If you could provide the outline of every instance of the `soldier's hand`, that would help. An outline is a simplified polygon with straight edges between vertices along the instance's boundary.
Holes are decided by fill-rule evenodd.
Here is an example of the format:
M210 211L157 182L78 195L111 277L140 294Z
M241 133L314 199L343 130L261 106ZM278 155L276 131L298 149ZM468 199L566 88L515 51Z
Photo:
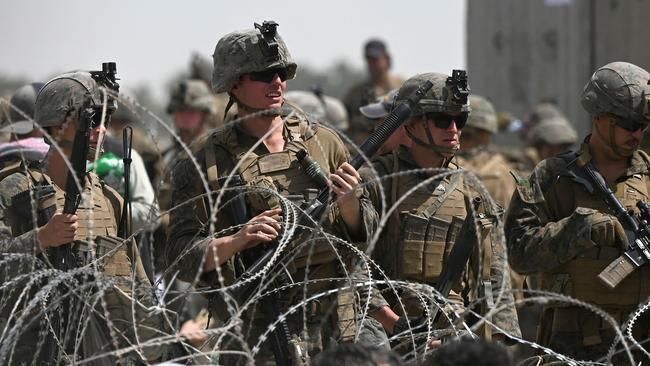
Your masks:
M73 241L78 228L77 215L72 214L55 213L45 226L37 228L37 236L41 249L44 250L50 247L58 247L62 245L70 243Z
M330 174L330 188L337 196L337 201L339 204L347 202L352 199L356 201L356 191L359 187L362 179L356 169L346 162L344 163L336 170L334 174Z
M185 337L192 346L199 348L207 339L207 335L205 332L205 327L201 323L194 320L195 319L190 319L183 323L179 332L180 335Z
M627 241L625 232L619 221L614 217L610 215L597 212L592 215L591 222L591 240L598 245L605 245L610 246L619 245L623 246Z
M280 207L275 209L265 211L254 217L235 234L233 236L232 240L238 250L243 250L254 246L264 242L269 242L275 240L279 234L281 227L279 220L281 211Z

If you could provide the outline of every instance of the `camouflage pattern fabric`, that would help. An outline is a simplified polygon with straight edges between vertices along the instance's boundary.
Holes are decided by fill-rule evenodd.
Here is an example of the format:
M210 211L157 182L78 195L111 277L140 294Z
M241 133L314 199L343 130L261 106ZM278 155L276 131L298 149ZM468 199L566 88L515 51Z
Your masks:
M281 196L300 201L317 192L316 185L298 166L294 153L300 148L305 148L325 172L332 172L349 158L338 135L326 127L314 124L300 117L285 115L284 137L287 142L285 151L271 154L262 143L249 154L247 150L259 140L246 134L236 125L229 125L208 136L195 156L205 173L212 168L207 164L208 149L214 149L217 177L226 177L234 172L233 167L236 162L241 162L240 172L253 191L248 195L249 214L253 216L278 205L278 198L272 194L252 193L261 189L278 192ZM166 252L169 269L177 271L180 279L191 282L199 275L202 284L217 288L221 286L216 272L200 274L196 272L201 268L209 242L209 222L204 202L201 198L204 190L195 167L189 159L185 158L176 163L172 175L172 207L176 207L171 213L169 236ZM285 265L289 270L293 279L297 281L337 278L342 279L336 281L316 282L306 287L306 296L335 288L367 279L363 273L368 269L355 270L356 260L350 251L335 243L328 243L318 231L301 234L290 242ZM366 300L370 295L370 311L375 310L385 305L382 297L373 290L364 288L356 291L344 315L340 313L342 306L336 295L320 298L314 317L324 316L323 324L333 324L332 329L337 328L336 316L341 323L341 316L353 322ZM363 242L374 230L376 223L376 214L369 201L362 197L363 236L355 239L349 235L338 213L337 204L332 204L322 220L324 229L352 242ZM215 231L217 236L232 233L232 218L223 207L216 212ZM237 274L237 255L222 265L220 271L226 285L234 284ZM223 296L212 296L210 309L217 318L226 321L230 318ZM284 309L303 298L301 285L298 290L282 291L279 295ZM342 335L340 329L332 334L306 337L300 333L293 334L308 344L331 337L335 340ZM249 344L257 342L255 324L245 338ZM258 319L260 315L249 312L243 315L245 319ZM291 329L302 329L302 319L299 324L289 323ZM332 245L340 253L342 261L338 259ZM318 351L320 347L310 346L308 348ZM260 354L260 362L265 356ZM211 193L216 197L217 190ZM330 328L324 327L323 332Z
M276 68L286 68L288 73L288 79L294 79L297 66L293 60L286 45L278 33L275 37L278 45L279 58L270 59L265 57L263 49L264 38L257 29L247 29L230 33L221 38L217 44L213 55L214 65L212 80L213 90L217 93L230 92L240 76L252 72Z
M423 215L436 199L449 189L449 177L442 182L431 183L417 190L402 201L388 221L372 255L391 280L408 280L434 286L443 267L444 259L449 254L472 199L479 194L460 183L442 203L437 211L428 219ZM450 297L452 301L463 305L463 298L459 295L468 292L470 300L475 300L482 291L476 280L478 278L491 283L493 297L504 291L503 301L495 306L505 305L505 309L495 314L492 318L494 324L509 334L516 336L520 335L504 254L505 246L491 241L491 226L488 220L481 223L481 250L476 246L468 265L469 270L464 276L463 281L454 285ZM398 176L390 176L391 174L408 172L419 168L406 148L401 146L397 151L376 158L372 163L379 177L384 177L381 182L387 200L386 209L392 207L398 198L403 198L407 192L428 177L415 173ZM361 173L367 185L369 196L377 211L381 213L381 204L380 183L369 168L362 168ZM405 311L412 316L418 316L423 308L400 309L396 302L390 303L399 314ZM450 164L449 169L456 169L456 165ZM486 309L482 307L484 315Z
M641 268L611 291L597 280L597 276L608 264L620 255L627 242L623 234L614 230L614 218L608 215L611 211L598 195L588 193L584 187L564 174L569 163L575 164L575 159L590 160L588 145L584 144L580 151L566 159L559 157L547 159L538 164L529 178L517 177L517 192L513 197L507 212L505 226L510 263L516 271L526 274L540 273L539 277L541 289L571 296L577 299L598 305L620 322L624 321L636 307L650 295L650 267ZM592 312L583 308L559 303L546 304L538 335L538 342L566 355L582 359L595 360L605 356L605 350L614 342L614 335L609 324ZM637 150L631 157L629 169L618 180L615 186L611 187L625 208L637 211L636 202L641 199L648 200L650 181L647 156ZM638 320L633 331L636 339L645 340L650 335L647 320ZM599 235L603 227L611 229L614 235Z
M469 99L471 111L467 122L467 126L477 128L494 134L498 132L497 116L493 105L484 97L476 95L470 95Z
M73 247L81 253L92 253L89 248L95 247L102 280L116 281L105 289L102 296L92 290L74 290L78 296L85 296L86 304L97 304L93 307L78 309L90 317L89 327L82 336L80 356L91 357L113 350L114 346L127 347L136 344L136 332L141 342L164 333L166 328L159 314L149 308L153 304L151 284L146 276L135 243L131 242L127 244L115 236L121 212L121 198L117 192L100 182L96 175L89 172L85 192L92 193L93 201L86 199L81 203L78 211L79 227ZM37 167L20 166L12 171L4 173L5 178L0 183L0 237L2 245L2 258L6 261L2 273L2 282L9 284L3 291L0 312L2 328L15 326L17 319L27 319L14 343L3 339L4 347L14 347L12 364L29 363L33 359L46 356L41 344L48 333L47 322L40 311L40 306L25 309L31 297L39 293L41 286L48 285L45 280L29 283L29 298L18 301L18 295L28 283L24 275L48 268L38 246L35 227L29 214L31 207L17 207L12 202L12 198L35 184L53 184L48 176L41 173ZM162 355L163 349L159 346L141 347L142 354L149 359L156 359ZM64 199L63 191L54 185L56 196L46 204L54 203L61 210ZM96 363L102 365L116 364L118 360L114 355L97 358ZM141 359L136 353L128 352L122 359ZM88 244L91 221L95 244ZM136 293L132 292L132 281L134 277ZM79 277L75 280L91 280L87 277ZM14 304L18 304L17 312L12 311ZM134 316L139 323L133 325ZM51 317L56 315L49 310ZM132 304L136 312L132 313Z
M502 154L489 148L482 147L478 147L469 151L459 154L462 158L459 164L464 168L476 174L488 191L490 195L500 207L507 208L511 197L515 190L515 186L510 171L514 169Z

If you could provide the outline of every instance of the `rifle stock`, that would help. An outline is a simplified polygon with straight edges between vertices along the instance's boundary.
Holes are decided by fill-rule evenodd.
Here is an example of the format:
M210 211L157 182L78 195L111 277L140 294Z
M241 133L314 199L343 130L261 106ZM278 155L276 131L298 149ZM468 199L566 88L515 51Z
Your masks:
M228 206L234 225L245 225L249 220L249 215L245 199L242 193L237 191L236 187L243 187L245 184L241 175L233 175L227 188L231 189L224 194L224 197L229 204ZM288 327L285 321L281 321L271 334L270 339L271 349L277 365L282 366L297 366L292 361L290 346L290 337ZM259 246L245 250L240 253L245 269L244 273L238 280L245 280L259 271L268 260L260 261L273 253L273 250L265 251ZM260 300L261 309L266 320L270 324L279 319L282 314L279 301L277 294L272 294L264 297ZM251 286L246 286L247 291Z

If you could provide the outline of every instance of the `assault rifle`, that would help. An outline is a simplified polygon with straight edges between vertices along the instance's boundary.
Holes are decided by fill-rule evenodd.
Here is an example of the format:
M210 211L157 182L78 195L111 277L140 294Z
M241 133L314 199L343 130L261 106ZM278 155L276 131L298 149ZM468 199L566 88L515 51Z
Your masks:
M277 366L300 366L302 357L300 349L291 342L289 331L286 321L282 320L270 335L270 344ZM227 202L231 216L235 225L245 225L249 220L249 216L246 202L243 193L238 188L244 187L245 183L241 175L234 175L229 178L228 190L224 195L225 202ZM264 315L265 320L270 324L280 318L282 314L278 294L274 293L263 297L260 302L260 307ZM260 252L264 250L260 245L241 252L239 257L241 258L244 267L250 275L256 272L262 267L256 267L252 273L251 270L255 265L261 264L257 261L257 257L265 254ZM247 292L251 285L245 287L243 292ZM240 280L246 279L240 276ZM225 181L227 177L220 180Z
M102 106L96 106L88 95L78 113L76 123L76 130L70 160L74 172L69 172L66 182L63 214L75 214L81 201L81 193L77 184L72 175L76 176L82 189L85 185L85 180L89 150L89 141L92 129L101 122ZM58 364L60 360L60 341L54 339L54 335L63 339L63 335L68 333L66 328L75 324L73 319L67 327L61 315L75 311L75 306L72 299L66 299L61 306L59 314L52 319L53 334L48 333L43 346L44 350L39 357L39 362L53 362ZM72 247L68 244L48 249L48 257L54 268L65 271L78 267L80 262ZM116 94L119 92L119 85L116 81L116 66L114 62L102 63L102 71L90 71L91 77L99 84L109 89ZM52 206L37 214L38 220L46 224L55 213L56 207ZM106 116L107 120L117 107L114 97L109 95L107 99L108 104ZM64 338L63 348L68 347L67 342ZM53 189L49 186L51 193L53 193ZM48 193L47 188L43 194Z
M72 173L77 178L81 187L85 185L85 180L89 150L89 141L92 129L101 122L102 107L94 104L91 98L87 97L82 107L79 111L76 123L76 128L70 160L74 172L69 172L66 182L63 214L75 214L81 201L81 193ZM78 266L76 258L70 245L65 245L51 249L52 263L55 268L66 271ZM102 63L102 71L90 71L91 76L98 84L110 89L117 94L119 90L119 85L116 81L116 66L114 62ZM109 96L106 116L110 119L110 115L115 109L115 102L113 97Z
M432 82L428 81L419 88L405 101L397 105L385 119L383 123L363 142L359 149L361 153L354 157L350 163L355 169L359 169L365 161L364 157L370 159L396 130L411 116L412 110L429 89L433 87ZM317 197L307 204L304 210L304 217L320 218L328 205L331 194L329 187L322 187ZM239 278L244 279L249 278L259 271L271 258L276 250L272 245L258 260L246 269L246 272ZM298 158L306 174L308 174L313 181L320 185L324 175L320 169L316 169L312 162L300 157L307 155L299 154Z
M650 263L650 205L646 202L642 200L637 202L637 206L640 212L638 217L624 208L613 192L607 185L603 178L590 161L582 167L584 172L608 207L614 211L616 217L623 227L626 234L629 245L628 249L618 258L609 264L598 276L599 280L610 289L613 289L638 268L649 263Z
M352 160L351 165L356 169L360 168L364 161L364 156L370 159L392 134L410 117L412 109L433 85L429 80L414 92L405 102L398 104L378 129L374 131L360 147L361 153ZM321 189L317 197L304 210L306 216L317 218L321 216L327 206L331 193L327 185L327 178L316 162L310 159L306 151L301 151L296 155L303 169ZM242 281L249 279L261 270L269 261L277 249L277 244L268 246L267 250L259 246L254 248L248 249L242 253L245 271L238 279ZM289 333L285 323L281 322L274 331L271 341L274 356L278 365L291 365L291 360L298 360L297 355L289 352ZM242 224L248 222L248 216L245 210L246 206L242 194L238 197L229 197L232 216L237 224ZM270 321L277 319L281 313L275 297L266 296L262 301L262 307L266 318ZM240 176L232 176L229 187L242 185L243 181ZM239 198L241 202L235 202Z

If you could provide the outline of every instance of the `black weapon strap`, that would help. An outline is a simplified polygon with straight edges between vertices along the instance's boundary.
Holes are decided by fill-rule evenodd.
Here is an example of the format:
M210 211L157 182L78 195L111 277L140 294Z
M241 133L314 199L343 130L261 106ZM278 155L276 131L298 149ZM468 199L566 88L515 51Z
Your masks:
M448 256L447 256L445 265L440 275L435 287L442 296L447 297L454 283L459 281L467 263L472 254L474 245L478 242L478 234L476 230L475 213L478 208L480 201L475 200L466 217L460 231Z

